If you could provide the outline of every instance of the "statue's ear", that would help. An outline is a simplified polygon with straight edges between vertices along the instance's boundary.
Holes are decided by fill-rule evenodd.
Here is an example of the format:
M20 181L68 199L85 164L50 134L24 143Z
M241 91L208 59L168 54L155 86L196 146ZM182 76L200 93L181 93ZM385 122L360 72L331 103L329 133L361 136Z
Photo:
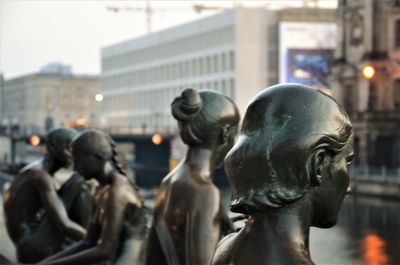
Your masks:
M46 143L46 148L50 153L54 151L55 149L54 144L50 142L47 144Z
M97 161L98 162L100 163L108 161L99 153L94 153L96 154L92 154L93 158L95 158Z
M311 160L310 181L312 186L319 186L321 183L322 174L323 172L327 157L327 153L326 150L321 148L322 149L317 149L312 155Z
M105 171L107 175L108 174L113 171L114 168L111 162L110 161L106 161L104 164L104 173Z

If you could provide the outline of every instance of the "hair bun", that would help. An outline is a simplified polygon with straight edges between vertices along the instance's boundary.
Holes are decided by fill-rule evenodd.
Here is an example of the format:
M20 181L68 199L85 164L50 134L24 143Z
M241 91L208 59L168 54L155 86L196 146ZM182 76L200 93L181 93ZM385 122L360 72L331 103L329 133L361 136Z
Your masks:
M177 119L182 121L187 120L189 120L195 116L200 110L202 105L202 101L198 91L192 88L186 88L182 93L180 97L175 98L175 99L172 104L172 115Z

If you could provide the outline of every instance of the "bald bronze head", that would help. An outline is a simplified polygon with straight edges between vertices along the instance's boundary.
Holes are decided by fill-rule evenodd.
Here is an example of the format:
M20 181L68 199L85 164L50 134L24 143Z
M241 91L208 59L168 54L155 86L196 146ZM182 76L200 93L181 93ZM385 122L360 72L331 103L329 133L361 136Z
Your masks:
M250 214L254 214L282 207L298 200L309 192L312 207L321 214L313 220L313 226L328 227L335 223L338 211L349 184L346 165L353 157L353 126L348 116L339 104L331 97L317 90L298 84L282 84L270 87L257 94L250 103L246 112L238 141L228 154L225 160L225 166L233 191L232 211Z

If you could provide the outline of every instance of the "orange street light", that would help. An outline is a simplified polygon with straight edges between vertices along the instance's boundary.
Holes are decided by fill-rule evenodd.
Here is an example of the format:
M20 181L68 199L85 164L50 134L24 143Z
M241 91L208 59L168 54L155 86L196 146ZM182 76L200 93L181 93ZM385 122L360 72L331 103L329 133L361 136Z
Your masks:
M157 133L153 135L151 139L154 144L156 145L160 145L163 141L164 140L162 135L158 133Z
M80 118L76 120L76 125L80 126L84 126L86 124L86 120L82 118Z
M30 145L35 146L39 145L41 141L39 136L35 135L31 135L30 137L29 135L28 141Z

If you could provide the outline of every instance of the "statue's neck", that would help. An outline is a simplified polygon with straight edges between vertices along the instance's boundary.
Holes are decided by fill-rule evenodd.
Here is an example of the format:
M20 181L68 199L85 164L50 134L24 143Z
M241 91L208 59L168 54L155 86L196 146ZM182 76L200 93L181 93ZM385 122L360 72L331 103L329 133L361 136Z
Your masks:
M254 235L264 242L268 246L279 248L277 250L288 255L291 255L294 260L310 261L312 263L309 250L309 234L311 219L311 214L307 211L305 207L292 207L295 205L290 205L290 207L285 207L268 211L269 212L253 215L251 216L246 226L250 231L254 231Z
M60 168L64 168L73 170L73 164L72 162L68 163L60 163L54 160L55 159L50 159L49 157L45 157L43 160L43 166L46 171L51 175L52 175L60 169Z
M201 181L211 182L215 168L215 155L213 150L201 147L189 147L186 157L185 162L193 172L192 177L198 177Z

